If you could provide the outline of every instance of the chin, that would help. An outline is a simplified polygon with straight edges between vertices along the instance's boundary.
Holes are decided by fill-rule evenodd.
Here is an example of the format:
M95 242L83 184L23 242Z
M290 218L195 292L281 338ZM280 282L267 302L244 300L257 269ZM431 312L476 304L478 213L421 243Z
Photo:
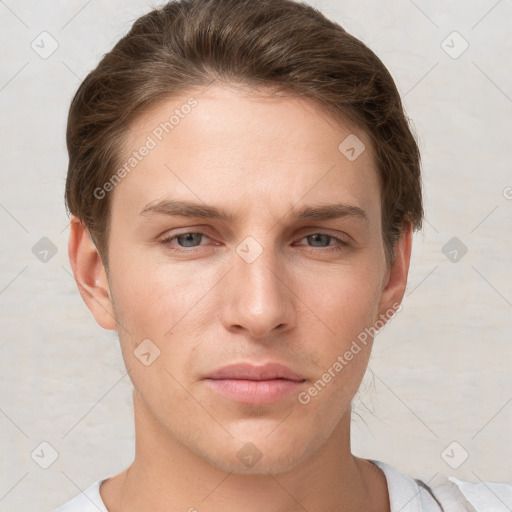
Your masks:
M284 437L271 434L267 430L251 436L246 431L243 436L236 436L228 441L226 445L215 449L211 444L200 455L212 465L223 471L241 475L263 475L284 473L293 469L307 457L308 451L315 448L309 447L307 442L298 438Z
M270 474L275 475L285 473L294 469L299 462L296 456L292 457L288 454L280 456L275 454L269 455L262 455L254 465L243 463L239 460L237 456L229 458L220 456L210 460L211 464L223 471L239 475L256 475L267 476Z

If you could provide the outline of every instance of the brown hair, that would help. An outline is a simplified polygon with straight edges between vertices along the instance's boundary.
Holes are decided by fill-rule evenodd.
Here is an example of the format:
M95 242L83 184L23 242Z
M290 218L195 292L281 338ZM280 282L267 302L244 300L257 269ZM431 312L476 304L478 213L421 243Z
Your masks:
M335 118L351 120L370 136L381 182L382 232L388 262L392 261L394 244L410 223L415 230L421 227L423 215L419 149L404 112L400 97L392 77L380 59L364 44L311 6L291 0L180 0L171 2L137 19L129 31L87 76L78 89L71 103L67 127L67 144L69 160L65 197L68 210L86 225L106 266L110 218L110 194L99 200L94 191L110 180L121 164L123 143L130 125L144 110L162 100L217 80L226 83L238 83L306 98L321 106Z

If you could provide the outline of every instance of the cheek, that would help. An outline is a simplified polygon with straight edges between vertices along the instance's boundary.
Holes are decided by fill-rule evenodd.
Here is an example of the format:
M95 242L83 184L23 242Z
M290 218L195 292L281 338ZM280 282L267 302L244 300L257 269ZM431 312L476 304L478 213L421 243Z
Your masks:
M134 360L133 353L143 341L149 339L158 348L159 356L155 363L163 365L173 373L180 373L189 366L191 354L218 317L218 307L212 307L212 288L218 280L216 274L198 271L197 267L192 265L166 264L142 264L138 267L133 259L130 267L123 267L123 271L112 277L116 319L120 325L119 336L126 365L138 372L140 368L139 362Z
M358 335L360 331L372 324L377 311L381 293L381 278L369 269L370 264L357 268L353 266L341 269L337 272L331 273L323 278L317 275L311 278L306 282L301 294L312 311L322 322L326 328L326 333L330 332L337 339L346 341Z
M152 413L165 416L175 401L187 402L188 397L179 384L183 382L182 373L187 366L191 346L197 326L194 316L196 312L194 306L204 294L198 282L197 271L195 276L170 265L163 267L145 264L138 265L133 258L128 265L124 265L121 272L112 277L112 290L114 299L116 319L119 325L119 339L124 362L134 386L147 401L146 406L155 408ZM158 406L163 409L158 413Z
M316 279L311 281L309 290L316 290L305 297L313 315L303 326L303 337L306 345L305 350L318 355L315 375L317 384L311 391L311 395L322 395L318 403L323 402L327 408L330 403L346 404L352 398L360 384L366 370L371 351L372 343L371 328L377 313L380 295L380 285L379 276L373 275L363 269L359 270L352 267L350 272L341 272L336 276L331 275L329 280Z
M112 278L114 298L119 315L136 330L155 335L161 336L166 333L191 305L204 287L204 277L187 265L155 263L143 258L137 258L133 255L129 261L120 261L115 274Z

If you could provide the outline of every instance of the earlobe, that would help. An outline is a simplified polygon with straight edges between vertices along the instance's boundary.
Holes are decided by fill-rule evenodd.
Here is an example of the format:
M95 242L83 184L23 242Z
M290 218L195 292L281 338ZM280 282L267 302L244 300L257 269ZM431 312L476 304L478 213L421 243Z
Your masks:
M379 310L380 316L388 316L389 311L393 309L397 309L403 298L406 288L412 248L412 227L409 223L402 235L396 243L394 249L394 258L389 268L386 281L383 289L379 306Z
M103 263L96 247L90 237L86 226L77 218L73 216L71 219L68 252L70 262L79 291L84 301L100 326L109 330L117 330L112 304L110 288Z

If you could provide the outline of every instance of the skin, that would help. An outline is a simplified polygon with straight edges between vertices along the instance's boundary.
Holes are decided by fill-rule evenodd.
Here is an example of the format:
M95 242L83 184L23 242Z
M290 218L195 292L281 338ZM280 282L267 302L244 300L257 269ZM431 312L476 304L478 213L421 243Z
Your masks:
M99 491L110 512L187 510L267 512L326 511L389 511L389 498L384 473L369 461L353 456L350 447L351 404L367 368L373 340L369 340L353 358L308 404L300 403L295 393L268 405L239 404L216 393L207 386L203 376L230 363L246 361L258 364L276 360L305 377L301 390L308 390L363 331L403 299L411 252L411 229L407 229L396 245L394 262L387 264L382 236L379 182L369 136L352 125L329 118L315 103L297 98L266 97L228 84L218 84L153 105L132 127L126 141L127 154L141 146L155 127L194 95L199 104L111 191L111 232L108 245L109 276L84 226L73 217L68 253L80 293L100 326L118 332L124 360L132 382L136 433L136 456L130 467L106 481ZM232 221L140 213L146 206L165 199L185 199L224 208L235 216ZM296 221L291 208L339 202L363 209L368 220L349 215L337 219ZM351 162L337 148L348 134L354 134L367 145L365 152ZM134 355L134 349L146 338L159 348L160 355L147 367ZM235 250L250 235L262 249L261 255L249 264ZM258 462L249 468L237 456L238 451L249 441L262 453ZM163 238L200 232L190 240L179 238L162 245ZM334 236L349 244L340 246ZM315 239L314 233L329 235Z

